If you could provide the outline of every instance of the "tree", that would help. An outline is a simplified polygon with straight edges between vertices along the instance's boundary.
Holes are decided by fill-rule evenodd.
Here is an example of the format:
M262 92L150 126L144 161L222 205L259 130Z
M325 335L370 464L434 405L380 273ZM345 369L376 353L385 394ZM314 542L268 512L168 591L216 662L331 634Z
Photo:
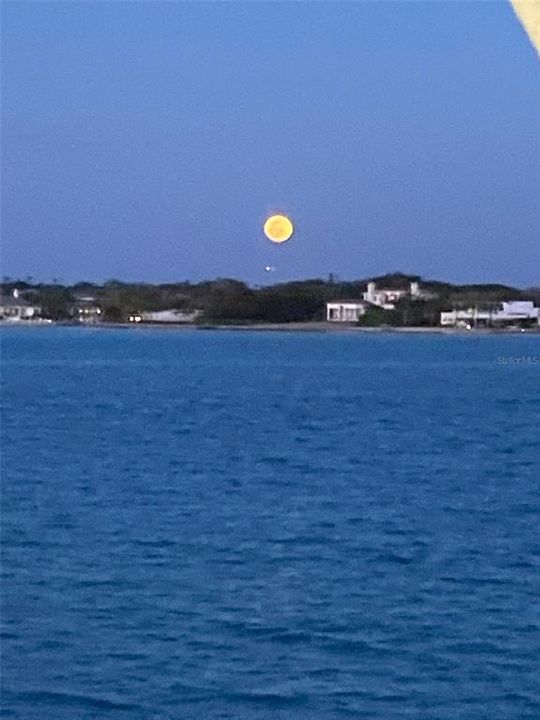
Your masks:
M70 304L73 299L69 290L60 286L45 286L40 289L39 294L37 299L41 306L41 314L45 317L55 320L62 320L70 317Z
M358 324L362 326L372 327L383 326L396 326L401 324L400 317L398 313L394 310L387 310L377 307L368 307L365 314L358 319Z
M118 306L111 305L104 308L103 313L103 317L104 321L109 322L123 322L123 315L122 311Z

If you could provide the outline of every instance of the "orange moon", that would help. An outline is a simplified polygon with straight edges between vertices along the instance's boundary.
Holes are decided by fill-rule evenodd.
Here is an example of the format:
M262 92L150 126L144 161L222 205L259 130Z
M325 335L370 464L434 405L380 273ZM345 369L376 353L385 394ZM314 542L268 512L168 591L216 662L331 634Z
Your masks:
M290 239L294 231L293 225L290 219L283 215L273 215L266 220L264 224L264 232L267 238L272 242L280 244Z

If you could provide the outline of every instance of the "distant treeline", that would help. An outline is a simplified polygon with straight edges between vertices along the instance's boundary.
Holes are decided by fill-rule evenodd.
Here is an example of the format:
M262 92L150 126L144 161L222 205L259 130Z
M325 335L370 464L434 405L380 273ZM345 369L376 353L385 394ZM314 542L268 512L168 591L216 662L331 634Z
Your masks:
M219 279L197 283L184 282L159 284L129 283L113 280L100 284L81 282L68 286L57 283L45 284L5 278L1 285L2 295L8 295L18 288L20 296L42 306L42 316L57 320L68 320L74 316L78 305L94 303L101 308L101 317L105 322L125 322L132 313L173 309L187 311L200 310L199 323L221 323L264 322L275 323L319 321L325 319L326 302L343 299L361 299L370 280L382 288L407 290L411 281L418 281L422 289L436 296L426 300L415 300L405 296L392 312L371 307L360 322L371 325L436 325L439 321L440 312L455 307L491 307L504 300L525 299L540 301L540 288L524 290L497 284L459 285L436 281L425 281L419 276L394 273L387 275L346 282L333 279L313 279L276 284L271 286L253 287L233 279Z

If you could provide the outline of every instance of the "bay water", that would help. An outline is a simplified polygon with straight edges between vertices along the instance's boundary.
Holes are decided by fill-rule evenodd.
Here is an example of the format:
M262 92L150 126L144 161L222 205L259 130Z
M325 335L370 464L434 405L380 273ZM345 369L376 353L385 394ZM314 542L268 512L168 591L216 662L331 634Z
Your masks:
M81 720L111 718L138 720L257 720L369 718L375 720L538 720L540 716L540 337L525 334L476 336L380 333L315 333L69 328L8 328L2 331L2 714L20 720Z

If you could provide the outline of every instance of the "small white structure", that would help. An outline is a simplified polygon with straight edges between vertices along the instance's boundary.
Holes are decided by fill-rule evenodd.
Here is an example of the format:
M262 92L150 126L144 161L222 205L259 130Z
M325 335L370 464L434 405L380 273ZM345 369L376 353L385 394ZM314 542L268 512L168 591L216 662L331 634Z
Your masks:
M74 302L71 307L71 316L77 321L84 324L97 324L103 320L101 308L94 297L88 296L76 296Z
M532 301L511 301L509 302L503 302L500 307L495 316L495 320L499 322L511 322L516 320L520 321L527 320L536 320L540 322L540 308L536 307Z
M361 300L351 300L338 300L333 302L329 302L326 304L327 312L327 321L332 322L357 322L359 318L365 314L366 310L366 304Z
M440 315L440 326L457 327L463 327L475 325L479 322L486 325L489 320L491 314L486 311L482 311L475 307L461 310L443 311Z
M148 312L140 312L141 322L164 323L194 323L201 313L200 310L185 311L185 310L171 309L167 310Z
M11 296L0 296L0 320L8 322L16 322L28 320L38 316L41 312L41 307L26 301L20 297L19 291L15 289Z
M440 322L441 326L454 326L461 327L481 325L489 326L496 325L500 326L516 324L540 324L540 308L536 307L532 301L503 301L499 306L492 310L479 309L475 307L464 309L455 309L451 311L441 313Z

